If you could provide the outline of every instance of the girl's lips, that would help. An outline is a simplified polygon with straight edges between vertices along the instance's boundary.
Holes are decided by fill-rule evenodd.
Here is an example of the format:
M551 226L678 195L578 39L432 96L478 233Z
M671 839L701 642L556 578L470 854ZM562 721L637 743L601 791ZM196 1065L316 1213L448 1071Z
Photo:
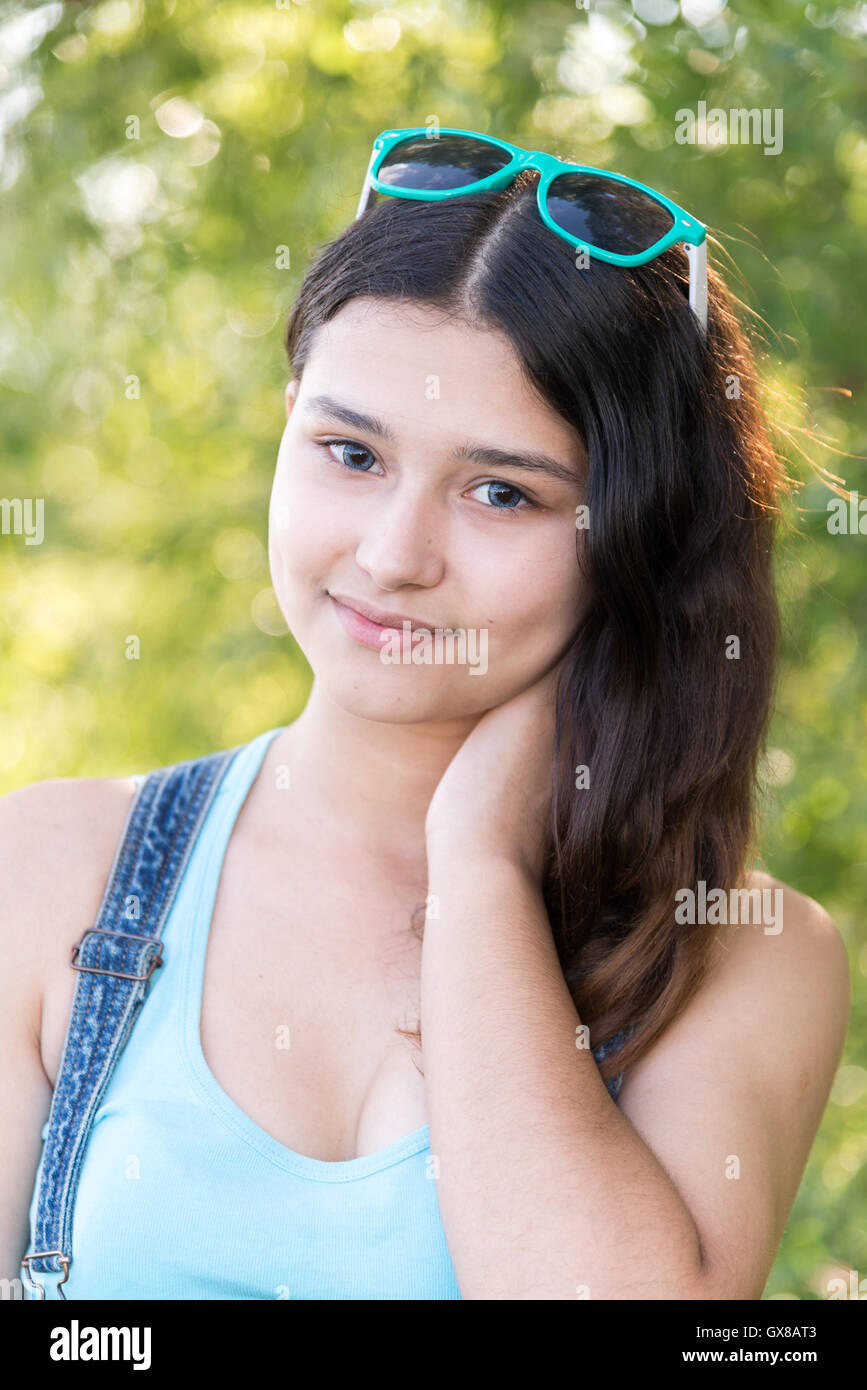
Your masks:
M425 618L415 617L390 610L381 609L364 601L348 595L336 594L325 590L335 601L359 613L370 621L381 626L394 628L401 630L404 622L409 622L412 629L421 628L430 631L436 630L436 624L431 623Z
M375 622L330 595L335 611L344 629L354 640L374 650L381 651L386 642L386 633L394 643L396 632L401 645L411 645L412 631L406 632L400 623L383 624Z

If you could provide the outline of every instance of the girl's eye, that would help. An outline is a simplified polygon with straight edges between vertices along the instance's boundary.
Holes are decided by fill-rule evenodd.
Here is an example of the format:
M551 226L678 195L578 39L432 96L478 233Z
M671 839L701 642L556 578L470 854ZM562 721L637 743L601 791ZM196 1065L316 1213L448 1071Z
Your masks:
M505 511L516 511L536 505L517 486L501 481L490 481L477 486L473 491L486 490L486 496L482 499L491 504L489 509Z
M499 479L476 485L469 495L485 490L485 496L481 499L488 505L488 509L511 513L538 506L520 489ZM318 447L325 449L337 463L349 471L362 472L371 472L371 465L377 461L369 448L357 442L345 439L329 439L321 442ZM340 450L338 458L332 451Z
M330 452L339 448L342 452L340 457L335 460L351 471L370 472L370 464L363 459L359 461L358 455L367 455L370 461L376 462L373 455L367 447L353 441L340 439L324 440L321 446Z

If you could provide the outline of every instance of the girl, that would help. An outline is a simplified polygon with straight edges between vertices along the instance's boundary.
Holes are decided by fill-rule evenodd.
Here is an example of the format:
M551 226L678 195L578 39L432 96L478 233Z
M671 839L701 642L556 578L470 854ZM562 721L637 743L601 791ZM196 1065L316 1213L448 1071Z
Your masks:
M756 774L772 704L779 630L771 560L784 477L758 407L755 368L720 276L699 284L676 236L695 247L700 224L638 184L577 173L553 188L554 164L463 131L429 141L394 131L376 144L357 221L322 252L302 284L286 336L292 372L271 500L269 551L274 593L315 678L302 715L238 748L136 777L41 781L0 803L5 874L0 1270L38 1295L80 1298L747 1299L761 1296L822 1116L845 1039L849 994L847 955L835 925L820 905L747 865L755 850Z

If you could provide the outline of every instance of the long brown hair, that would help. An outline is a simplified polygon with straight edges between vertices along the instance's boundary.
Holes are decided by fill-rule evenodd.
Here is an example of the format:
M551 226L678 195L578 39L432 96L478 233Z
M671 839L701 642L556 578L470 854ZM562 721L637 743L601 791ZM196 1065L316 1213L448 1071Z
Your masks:
M543 891L559 959L577 1011L597 1047L628 1027L632 1036L599 1066L605 1080L635 1062L686 1006L707 972L712 932L675 922L676 893L701 882L726 891L743 886L747 857L755 849L757 775L774 696L781 624L773 579L773 550L782 494L792 484L774 450L759 399L758 373L731 295L713 267L708 271L708 332L704 337L687 302L687 256L677 245L649 264L628 270L595 260L578 269L570 247L537 216L534 172L525 170L508 189L427 204L388 196L323 248L304 279L287 327L286 349L295 378L300 379L315 331L353 297L368 295L443 308L474 326L507 334L535 389L580 435L586 448L589 525L577 544L588 599L559 684L553 776L551 859Z

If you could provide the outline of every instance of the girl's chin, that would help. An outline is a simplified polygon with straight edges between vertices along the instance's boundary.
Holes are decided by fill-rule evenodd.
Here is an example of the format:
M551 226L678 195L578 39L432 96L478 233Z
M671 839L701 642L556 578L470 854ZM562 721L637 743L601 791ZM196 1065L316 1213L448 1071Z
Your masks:
M331 700L349 713L375 722L403 724L420 723L441 723L476 716L489 706L485 689L456 689L452 682L441 678L449 673L407 668L390 668L386 666L372 674L358 669L354 673L346 661L339 672L314 667L317 683L326 690ZM469 677L464 670L462 674L465 683ZM485 686L484 680L472 684Z

